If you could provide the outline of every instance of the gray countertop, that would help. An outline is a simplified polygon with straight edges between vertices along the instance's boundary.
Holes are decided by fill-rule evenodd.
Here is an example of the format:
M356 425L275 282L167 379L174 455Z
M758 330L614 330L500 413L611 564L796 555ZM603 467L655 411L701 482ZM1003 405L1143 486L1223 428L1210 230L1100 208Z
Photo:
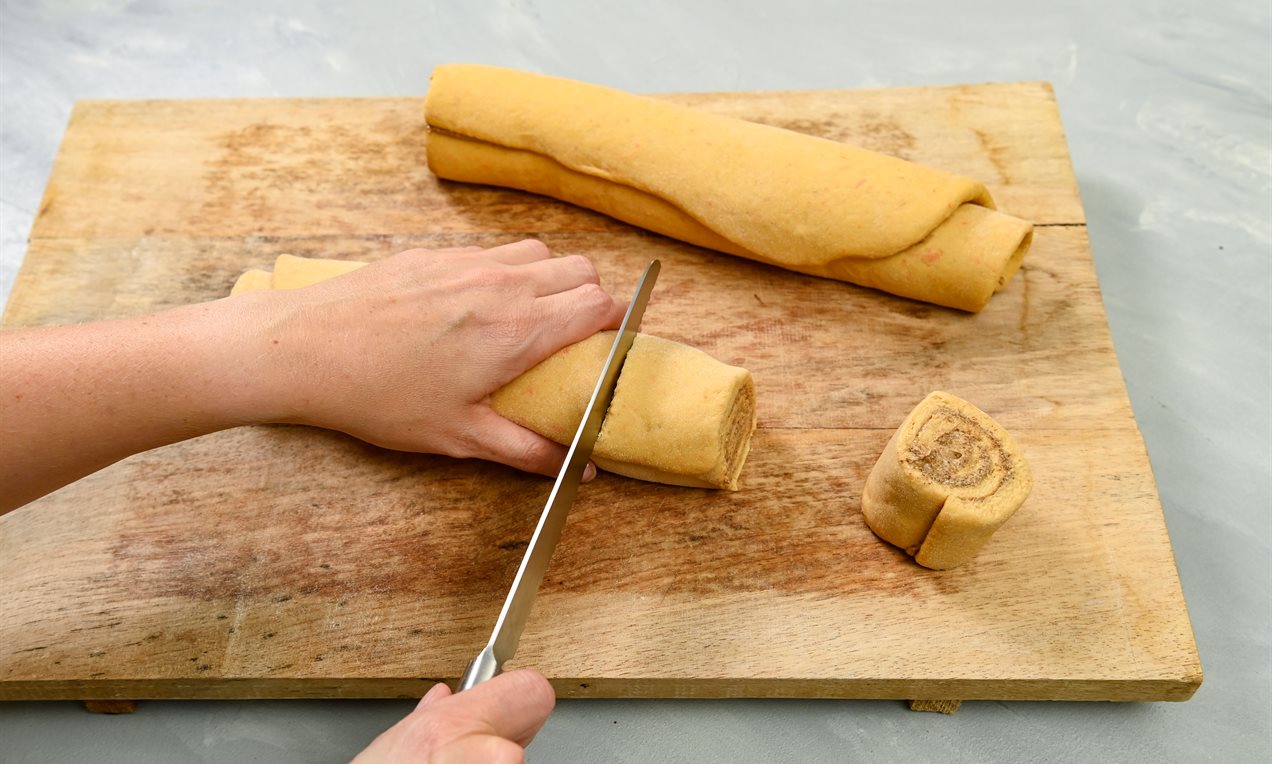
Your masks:
M859 761L1268 761L1272 757L1269 668L1272 663L1272 477L1272 12L1267 2L901 2L853 9L839 2L372 2L173 2L110 0L4 3L0 10L0 293L7 296L73 103L76 99L371 95L421 95L433 65L462 60L508 65L646 92L840 88L1048 79L1055 85L1086 210L1094 256L1122 370L1152 460L1207 679L1191 701L1175 704L970 702L955 717L916 713L889 701L563 701L529 752L533 761ZM94 716L72 703L0 703L0 761L240 761L309 762L345 760L412 707L405 701L245 701L241 702L148 702L130 717Z

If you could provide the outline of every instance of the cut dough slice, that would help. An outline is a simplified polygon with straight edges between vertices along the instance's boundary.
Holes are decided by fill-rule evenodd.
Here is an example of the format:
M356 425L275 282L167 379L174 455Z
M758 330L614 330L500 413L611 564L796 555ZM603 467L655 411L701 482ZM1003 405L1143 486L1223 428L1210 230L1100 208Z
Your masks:
M1032 225L995 211L990 193L978 182L852 146L575 81L480 65L447 65L434 69L426 104L428 165L439 178L506 186L555 197L691 243L810 274L849 281L912 298L978 312L1018 269L1031 241Z
M881 538L903 549L921 565L934 569L951 569L972 559L996 530L1022 505L1032 489L1032 477L1028 466L1011 436L983 411L952 395L940 391L930 394L911 413L892 436L868 478L862 495L862 508L867 524Z
M625 362L592 457L600 468L637 479L682 486L737 490L756 424L754 383L748 370L725 364L690 346L639 333ZM497 413L560 444L570 443L613 342L613 331L603 332L559 351L491 395L491 405ZM332 278L367 264L361 262L313 259L282 255L277 259L272 288L296 288ZM254 269L241 275L231 293L271 288L269 272Z

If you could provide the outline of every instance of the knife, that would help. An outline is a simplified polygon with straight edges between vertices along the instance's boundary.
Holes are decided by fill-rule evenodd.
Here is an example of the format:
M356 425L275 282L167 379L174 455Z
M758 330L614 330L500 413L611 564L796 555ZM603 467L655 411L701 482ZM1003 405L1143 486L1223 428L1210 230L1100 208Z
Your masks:
M567 454L510 588L487 645L467 666L459 685L460 690L466 690L501 673L503 664L514 655L531 609L579 486L586 465L589 460L615 389L621 368L633 343L660 268L660 262L655 259L649 263L641 277Z

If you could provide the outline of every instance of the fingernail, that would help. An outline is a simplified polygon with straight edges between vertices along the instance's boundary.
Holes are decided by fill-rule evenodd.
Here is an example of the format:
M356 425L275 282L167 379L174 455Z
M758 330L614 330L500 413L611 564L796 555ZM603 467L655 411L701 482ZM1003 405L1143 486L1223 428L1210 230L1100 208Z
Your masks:
M597 468L590 460L586 466L582 478L582 482L586 483L594 479L597 473Z

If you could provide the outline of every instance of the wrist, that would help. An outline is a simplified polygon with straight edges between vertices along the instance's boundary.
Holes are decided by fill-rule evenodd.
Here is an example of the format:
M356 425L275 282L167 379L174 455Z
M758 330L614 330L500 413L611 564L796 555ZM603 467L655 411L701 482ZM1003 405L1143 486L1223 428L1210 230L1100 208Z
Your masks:
M282 328L287 302L283 293L258 292L244 294L191 307L193 320L199 325L195 341L201 348L196 363L200 364L196 394L213 403L226 427L298 421L300 412L293 407L295 399L288 348L283 342Z

